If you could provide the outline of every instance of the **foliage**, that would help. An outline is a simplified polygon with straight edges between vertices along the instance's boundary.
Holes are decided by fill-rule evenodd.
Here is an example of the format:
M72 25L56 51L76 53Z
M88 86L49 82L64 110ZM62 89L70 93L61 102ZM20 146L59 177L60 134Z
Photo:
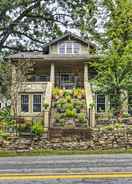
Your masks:
M41 136L44 132L44 128L41 121L36 121L38 122L34 122L32 126L32 133L33 133L37 136Z
M0 5L0 50L5 48L17 51L34 50L43 50L43 45L44 47L45 42L50 40L58 35L61 36L63 27L63 30L67 28L72 27L72 28L82 26L84 22L85 16L89 21L93 17L94 9L94 0L87 0L83 1L77 0L72 0L74 1L68 0L63 1L57 0L29 0L1 0Z
M132 54L131 56L132 50L132 41L131 37L132 27L132 10L131 12L132 6L132 2L128 0L122 0L120 1L116 0L112 1L108 0L109 1L103 1L104 5L106 9L109 14L109 19L106 25L106 29L107 45L107 51L105 46L103 49L101 59L99 59L93 65L95 68L97 73L97 77L95 79L93 83L97 86L96 90L99 92L113 96L113 101L115 105L114 110L117 117L117 119L120 111L121 111L123 103L127 97L125 91L128 91L130 85L132 80Z
M87 122L85 113L82 112L78 114L78 119L79 123L86 123Z
M3 61L3 59L1 55L0 57L0 93L4 96L8 98L9 96L9 91L10 93L9 87L11 82L11 78L10 74L9 70L10 72L9 68L9 64Z
M5 108L1 110L0 113L0 121L6 122L5 123L6 125L10 125L14 124L14 120L12 118L11 113L9 108Z
M85 98L85 90L84 90L80 88L75 88L77 89L73 89L73 96L76 98Z
M29 121L25 122L21 124L20 123L17 129L20 134L23 133L27 132L25 133L31 133L31 129L32 127L31 122L27 122Z
M0 139L7 139L8 135L8 134L1 130L0 131Z
M65 115L67 116L65 117L74 118L76 117L76 111L74 110L66 109Z
M46 103L43 105L45 110L47 110L49 106L49 105L50 104Z
M57 87L53 89L52 93L53 97L63 96L63 90Z
M79 88L71 90L64 90L57 88L55 88L53 97L54 101L52 105L52 106L54 109L54 116L55 122L59 124L59 126L69 126L68 122L72 122L74 123L70 123L70 128L74 124L77 123L79 124L80 122L80 127L82 123L87 123L86 114L85 109L86 111L86 103L84 97L84 90ZM81 101L80 99L81 96Z
M124 128L124 124L119 122L115 122L117 123L106 125L101 127L101 129L106 130L113 131L111 130L117 129Z

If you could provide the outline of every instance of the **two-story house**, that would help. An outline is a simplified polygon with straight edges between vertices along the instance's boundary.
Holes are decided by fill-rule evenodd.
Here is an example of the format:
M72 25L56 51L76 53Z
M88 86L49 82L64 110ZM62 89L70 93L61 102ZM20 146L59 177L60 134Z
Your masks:
M95 113L100 111L100 109L105 112L108 108L109 104L107 97L101 94L96 94L96 108L92 107L91 109L91 104L94 103L93 95L89 81L95 73L89 66L89 62L97 58L96 51L96 45L73 34L68 32L61 37L52 41L44 46L44 52L31 52L19 53L9 56L8 59L10 59L12 67L12 109L14 109L17 116L23 117L28 119L32 119L37 117L44 118L45 126L48 127L49 125L49 113L51 105L52 97L52 90L56 85L56 87L68 89L80 87L85 89L86 100L87 108L88 113L90 117L90 126L93 127L95 126ZM24 79L20 76L24 75L25 71L21 71L20 66L23 63L26 71L26 64L30 63L32 67L34 72L30 78ZM43 103L48 103L48 110L44 111Z

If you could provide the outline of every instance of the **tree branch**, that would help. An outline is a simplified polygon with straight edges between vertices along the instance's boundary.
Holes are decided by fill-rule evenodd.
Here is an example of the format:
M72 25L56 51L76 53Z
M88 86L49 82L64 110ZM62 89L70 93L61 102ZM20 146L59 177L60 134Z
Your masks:
M17 23L24 17L28 14L28 12L32 11L32 9L34 9L38 7L41 1L42 0L37 0L37 2L30 6L25 10L11 23L5 30L2 34L1 36L3 36L3 37L0 42L0 50L1 50L4 43L7 39L10 34L10 32L11 34L14 27L16 24Z
M4 49L8 49L13 50L19 52L17 51L26 52L35 52L33 51L41 52L41 50L35 49L31 49L29 50L25 49L21 49L17 47L15 47L4 45L3 47Z
M13 34L23 35L24 36L35 42L37 42L41 44L44 44L47 43L34 38L31 36L25 33L18 31L13 31Z

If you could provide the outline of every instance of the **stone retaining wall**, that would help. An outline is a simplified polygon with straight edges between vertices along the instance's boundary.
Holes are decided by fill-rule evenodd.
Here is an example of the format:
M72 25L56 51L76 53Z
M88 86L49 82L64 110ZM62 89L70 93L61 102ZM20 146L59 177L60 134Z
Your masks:
M122 148L128 148L132 147L132 129L118 129L116 130L111 130L113 131L107 130L94 130L88 138L82 140L78 135L74 135L63 137L51 139L50 141L46 140L45 137L37 138L38 137L30 138L10 137L6 140L0 140L0 150L8 150L25 151L29 151L33 149L51 149L55 150L56 149L75 150L92 150L103 149Z

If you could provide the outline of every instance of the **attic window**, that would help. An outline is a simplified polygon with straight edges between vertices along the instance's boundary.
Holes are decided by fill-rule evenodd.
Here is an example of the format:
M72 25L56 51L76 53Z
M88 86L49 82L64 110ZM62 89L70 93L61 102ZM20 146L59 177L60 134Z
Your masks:
M66 54L79 54L80 52L80 44L75 42L67 42L59 44L59 54L63 54L61 55Z

